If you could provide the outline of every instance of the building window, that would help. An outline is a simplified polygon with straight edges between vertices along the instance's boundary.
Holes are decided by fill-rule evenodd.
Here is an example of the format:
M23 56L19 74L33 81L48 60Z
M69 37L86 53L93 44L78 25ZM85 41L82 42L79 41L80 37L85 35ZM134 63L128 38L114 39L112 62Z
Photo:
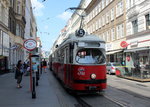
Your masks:
M107 12L106 15L106 24L109 23L110 16L110 12Z
M135 5L135 0L128 0L127 3L128 1L127 5L128 3L128 9L129 9ZM136 2L137 2L137 1L136 0Z
M101 1L98 5L98 14L101 10Z
M18 0L17 9L17 13L20 14L21 14L21 7L20 6L21 4Z
M106 25L105 24L105 15L103 15L102 18L102 26Z
M116 35L118 40L120 37L120 25L118 25L116 31Z
M150 14L146 14L148 15L145 15L146 25L146 29L150 29Z
M106 7L109 3L109 0L106 0Z
M110 30L108 30L107 33L107 42L110 42Z
M111 21L114 20L114 8L112 8L111 11Z
M19 36L19 24L16 24L16 35Z
M133 21L132 22L132 34L134 34L138 32L138 20L137 19Z
M101 28L101 19L100 17L98 24L99 22L98 26L99 24L99 28Z
M116 6L116 17L117 17L123 14L123 1L121 0Z
M120 31L121 35L120 33L121 37L124 37L124 24L122 24L120 25L121 29L121 33Z
M104 41L106 41L105 37L105 33L102 33L102 37Z
M111 31L111 40L114 41L115 39L115 28L112 28Z
M98 30L99 26L99 20L97 20L96 23L96 30Z
M102 1L102 9L104 9L105 5L105 1L103 0Z

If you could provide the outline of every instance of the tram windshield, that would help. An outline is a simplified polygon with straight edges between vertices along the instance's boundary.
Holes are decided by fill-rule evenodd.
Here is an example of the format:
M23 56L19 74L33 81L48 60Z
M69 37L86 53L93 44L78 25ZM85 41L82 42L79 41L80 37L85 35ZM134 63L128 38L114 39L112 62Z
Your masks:
M84 64L101 64L105 63L105 57L102 51L98 49L82 49L78 51L76 55L76 59L77 63Z

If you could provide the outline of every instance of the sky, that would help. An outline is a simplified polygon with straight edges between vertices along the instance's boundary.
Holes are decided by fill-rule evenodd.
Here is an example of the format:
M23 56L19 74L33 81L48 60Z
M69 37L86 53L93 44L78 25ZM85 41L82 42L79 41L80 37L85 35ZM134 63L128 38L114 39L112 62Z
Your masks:
M81 0L31 0L34 13L36 20L38 30L37 35L41 39L42 43L42 50L46 51L50 51L51 48L53 44L58 37L60 33L61 29L65 28L64 27L67 23L67 21L71 16L73 12L69 10L65 11L67 9L71 7L77 7L79 5L80 1ZM42 2L43 1L45 2Z

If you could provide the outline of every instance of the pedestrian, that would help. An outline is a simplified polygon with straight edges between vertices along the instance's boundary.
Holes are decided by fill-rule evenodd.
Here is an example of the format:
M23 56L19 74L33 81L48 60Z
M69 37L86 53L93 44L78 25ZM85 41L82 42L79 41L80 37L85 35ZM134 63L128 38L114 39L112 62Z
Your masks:
M27 62L24 62L23 65L24 75L28 74L27 73L27 69L28 65L27 67Z
M45 59L44 60L42 63L42 67L45 73L46 73L47 63Z
M23 71L23 67L22 62L20 59L17 64L16 69L15 77L17 80L17 88L22 88L22 86L20 84L22 80Z

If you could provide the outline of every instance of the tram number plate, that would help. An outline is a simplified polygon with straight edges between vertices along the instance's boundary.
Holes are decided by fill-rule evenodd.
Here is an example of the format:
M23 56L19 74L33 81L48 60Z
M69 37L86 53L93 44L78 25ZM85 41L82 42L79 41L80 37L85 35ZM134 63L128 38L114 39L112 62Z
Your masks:
M97 87L95 86L89 86L89 90L96 90Z

